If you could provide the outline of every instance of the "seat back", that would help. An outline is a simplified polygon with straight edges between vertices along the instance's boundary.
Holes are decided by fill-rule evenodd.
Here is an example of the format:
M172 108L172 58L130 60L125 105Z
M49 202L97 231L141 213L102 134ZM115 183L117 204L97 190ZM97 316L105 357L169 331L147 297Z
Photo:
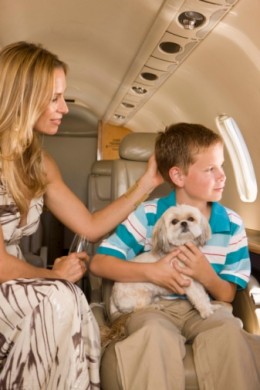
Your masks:
M91 171L88 177L87 196L87 206L91 213L95 212L95 211L104 207L111 202L111 178L112 164L112 160L100 160L96 161L92 164Z
M119 146L119 153L120 159L114 160L112 161L111 180L111 199L113 200L122 195L143 175L147 167L147 162L151 155L153 155L155 142L157 135L156 133L130 133L124 137ZM106 308L107 315L109 316L109 304L113 282L109 280L103 280L102 287L102 298ZM150 194L149 199L166 196L171 191L171 187L168 183L164 183L159 186Z
M114 160L112 161L111 184L111 199L115 199L123 194L142 176L146 169L148 160L154 151L154 147L157 134L155 133L130 133L124 137L119 146L119 153L120 159ZM150 199L167 195L172 187L167 183L163 183L150 194Z
M29 236L23 236L20 243L20 247L24 257L26 261L35 266L47 268L47 256L48 252L47 247L44 243L44 234L43 230L42 217L41 217L39 225L37 231L33 234Z
M112 160L98 160L93 163L91 167L91 171L88 177L87 196L87 206L90 212L92 213L108 205L111 201L111 182ZM96 302L100 302L101 298L102 290L101 286L102 284L102 279L93 275L89 273L88 275L89 289L90 300L92 303ZM88 254L92 257L95 253L96 249L100 243L98 242L96 243L92 243L89 245Z

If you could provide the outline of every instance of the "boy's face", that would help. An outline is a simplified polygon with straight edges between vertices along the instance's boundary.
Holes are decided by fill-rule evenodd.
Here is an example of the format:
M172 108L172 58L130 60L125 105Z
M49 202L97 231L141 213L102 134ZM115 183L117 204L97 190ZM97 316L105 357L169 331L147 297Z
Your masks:
M183 176L183 189L190 200L195 202L200 201L212 202L221 200L225 184L226 178L223 168L224 158L224 149L222 144L219 143L203 150L197 154L195 163L189 167L188 174Z

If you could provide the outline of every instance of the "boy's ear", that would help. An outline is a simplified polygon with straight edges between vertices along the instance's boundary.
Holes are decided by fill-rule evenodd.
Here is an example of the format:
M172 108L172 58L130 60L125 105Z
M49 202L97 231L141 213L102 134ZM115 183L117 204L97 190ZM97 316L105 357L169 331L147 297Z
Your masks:
M171 180L173 183L174 184L179 187L182 187L183 183L183 180L184 176L182 170L178 167L171 167L169 171L169 176Z

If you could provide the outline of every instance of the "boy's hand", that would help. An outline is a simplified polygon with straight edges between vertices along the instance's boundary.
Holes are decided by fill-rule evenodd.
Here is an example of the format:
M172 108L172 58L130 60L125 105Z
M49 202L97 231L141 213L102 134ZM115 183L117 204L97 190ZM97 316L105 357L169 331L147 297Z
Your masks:
M188 276L198 281L203 285L207 285L207 281L214 272L214 270L204 254L200 251L201 250L192 243L188 243L184 246L180 246L179 249L180 251L177 257L183 263L183 267L176 262L175 263L175 268L184 275Z
M165 288L174 293L182 295L185 294L184 287L190 286L190 281L186 279L181 273L174 265L180 252L179 250L174 250L155 263L152 263L153 266L151 278L151 282Z

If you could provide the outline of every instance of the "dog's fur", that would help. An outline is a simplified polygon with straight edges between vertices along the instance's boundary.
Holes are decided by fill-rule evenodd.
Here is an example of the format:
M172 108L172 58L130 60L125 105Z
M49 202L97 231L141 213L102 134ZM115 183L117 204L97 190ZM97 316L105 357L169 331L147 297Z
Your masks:
M210 227L208 221L197 208L187 205L178 205L168 209L157 222L153 230L152 243L152 251L143 253L130 261L139 262L156 262L175 248L188 242L192 242L199 247L203 246L210 237L211 233ZM150 283L145 283L135 282L129 283L115 282L113 286L110 301L110 313L115 319L109 327L104 326L100 329L101 333L102 346L106 345L113 340L121 339L125 337L125 323L131 312L141 309L152 304L158 307L157 302L161 299L169 297L171 292L164 288ZM203 319L208 317L220 306L211 304L209 297L202 285L196 281L189 278L191 281L191 285L185 288L185 292L189 300L199 312ZM178 264L183 265L180 260Z
M155 262L180 245L184 245L188 242L192 242L199 247L204 245L206 241L210 238L211 232L209 224L207 220L197 208L187 205L179 205L168 209L157 222L154 228L152 240L152 251L143 253L131 261L138 262ZM150 283L126 283L116 282L113 287L110 304L110 310L111 314L120 313L128 313L144 307L170 295L170 292L164 288ZM189 287L185 288L185 292L189 300L199 312L202 318L207 318L217 307L211 304L209 297L202 285L196 281L191 279L191 283ZM184 264L179 261L180 265Z

